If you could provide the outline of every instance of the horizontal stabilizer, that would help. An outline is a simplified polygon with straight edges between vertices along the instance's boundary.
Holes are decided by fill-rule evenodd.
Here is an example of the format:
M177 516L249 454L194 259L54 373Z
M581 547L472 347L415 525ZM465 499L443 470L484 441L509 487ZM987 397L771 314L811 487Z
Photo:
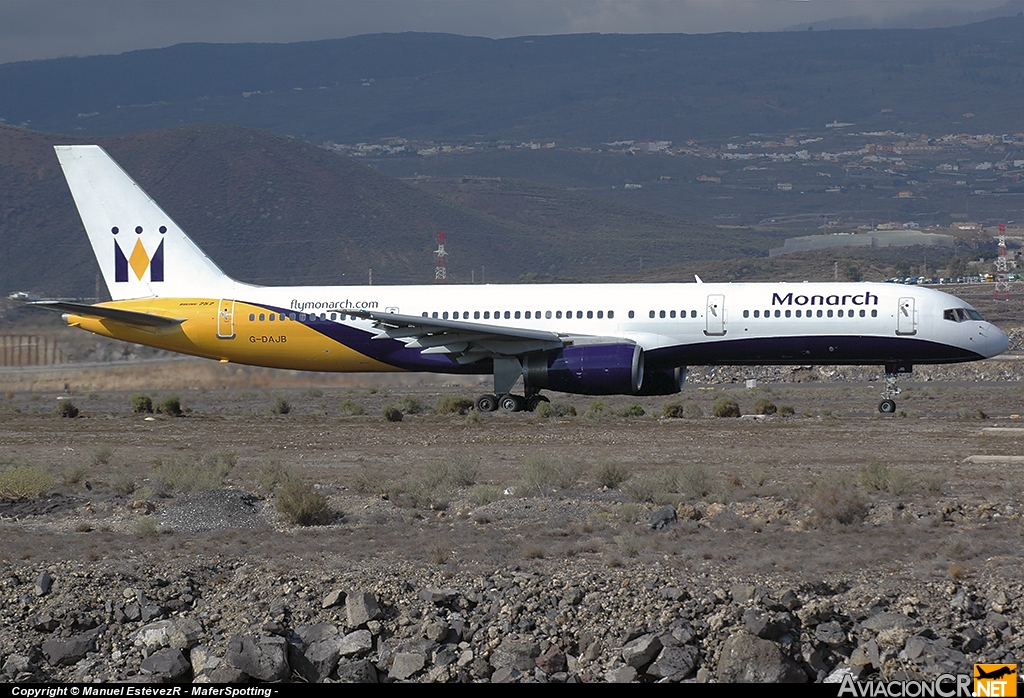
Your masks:
M60 301L39 301L30 305L55 310L75 315L111 320L128 324L151 327L167 328L182 324L186 318L171 318L159 315L102 306Z

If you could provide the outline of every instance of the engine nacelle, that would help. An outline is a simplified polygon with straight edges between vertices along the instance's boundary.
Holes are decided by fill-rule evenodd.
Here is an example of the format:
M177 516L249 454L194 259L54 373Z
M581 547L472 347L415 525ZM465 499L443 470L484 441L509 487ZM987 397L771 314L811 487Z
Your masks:
M687 371L686 367L676 367L676 368L645 372L640 390L637 394L643 396L671 395L681 392L686 376Z
M622 344L570 346L551 352L526 356L523 362L524 381L530 390L544 388L567 393L593 395L637 394L644 382L644 364L642 348L636 344Z

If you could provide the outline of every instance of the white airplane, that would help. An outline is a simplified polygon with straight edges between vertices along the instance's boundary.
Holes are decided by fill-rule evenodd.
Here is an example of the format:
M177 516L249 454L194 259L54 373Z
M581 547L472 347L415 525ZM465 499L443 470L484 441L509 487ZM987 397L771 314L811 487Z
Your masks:
M544 400L541 389L588 395L669 395L681 391L688 365L884 365L887 383L879 411L895 411L896 378L916 365L973 361L997 355L1007 349L1008 337L962 300L931 289L874 283L746 283L634 284L261 287L228 278L100 146L56 146L55 149L113 301L92 305L50 300L37 304L64 312L67 323L109 337L222 361L290 369L351 372L408 371L494 375L494 393L478 397L476 407L480 412L533 410ZM524 395L511 393L521 379Z

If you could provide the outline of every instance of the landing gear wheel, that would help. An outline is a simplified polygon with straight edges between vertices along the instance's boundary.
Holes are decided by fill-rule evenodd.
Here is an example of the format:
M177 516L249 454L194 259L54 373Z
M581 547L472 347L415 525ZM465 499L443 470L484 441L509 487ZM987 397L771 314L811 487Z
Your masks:
M890 414L894 413L896 409L896 402L890 399L885 400L881 401L878 408L880 413L885 414Z
M475 403L475 407L478 413L491 412L495 411L498 407L498 398L492 394L486 394L478 397Z
M499 397L499 407L506 412L518 412L523 410L525 406L525 399L519 395L507 394Z
M534 395L526 400L526 410L533 413L539 405L543 403L549 403L550 401L546 396L540 395Z

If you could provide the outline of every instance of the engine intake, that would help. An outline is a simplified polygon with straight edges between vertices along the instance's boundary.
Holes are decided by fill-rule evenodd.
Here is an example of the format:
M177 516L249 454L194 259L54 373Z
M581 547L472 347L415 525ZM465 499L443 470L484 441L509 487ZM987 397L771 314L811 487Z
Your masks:
M593 395L638 394L644 382L644 369L643 350L638 344L612 344L572 346L546 353L526 356L523 365L524 380L529 390L545 388L567 393Z
M641 388L637 394L643 396L650 396L671 395L681 392L686 376L687 371L686 367L677 367L668 369L645 372Z

